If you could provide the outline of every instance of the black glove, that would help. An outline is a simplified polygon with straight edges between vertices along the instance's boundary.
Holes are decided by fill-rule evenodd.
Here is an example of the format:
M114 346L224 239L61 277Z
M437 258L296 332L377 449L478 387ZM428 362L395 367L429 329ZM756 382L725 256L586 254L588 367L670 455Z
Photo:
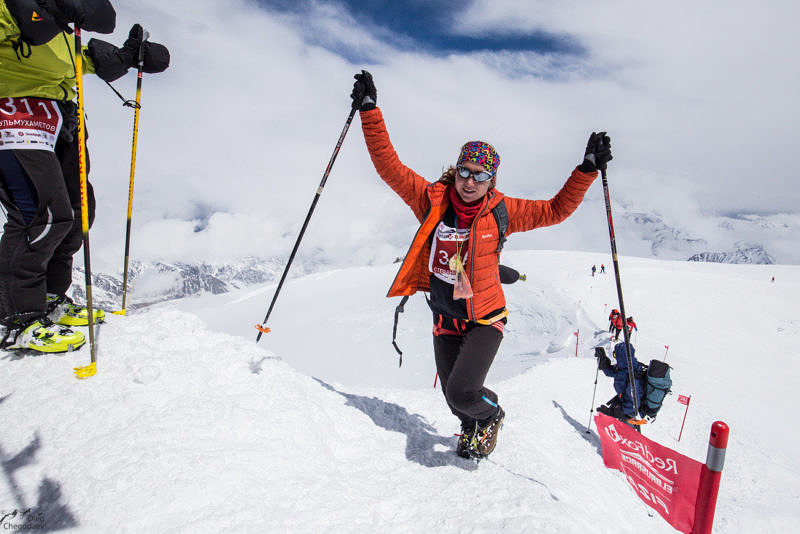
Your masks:
M72 23L77 27L90 31L101 33L110 33L114 31L116 20L116 13L111 3L107 0L36 0L40 7L50 13L61 26Z
M67 25L74 22L78 26L87 30L103 33L111 33L115 27L116 13L108 0L96 0L90 3L82 0L5 0L6 7L17 23L23 41L34 46L45 44L63 31L71 32L73 30Z
M108 82L114 81L127 73L129 68L138 67L140 50L143 54L143 72L150 73L156 73L161 72L169 66L170 56L166 47L160 44L147 41L143 42L144 32L140 24L134 24L130 31L129 36L121 49L112 44L98 39L91 39L88 44L88 52L95 65L95 73L102 79Z
M594 172L598 170L605 170L608 162L613 159L611 152L611 144L610 137L604 132L593 132L590 136L587 145L584 160L577 168L582 172Z
M521 278L520 273L516 270L510 267L501 264L498 267L501 284L512 284Z
M598 358L598 369L603 370L607 369L611 367L611 362L609 358L605 353L604 347L595 347L595 357Z
M144 35L144 31L141 24L135 23L130 30L128 37L119 51L119 55L125 67L130 68L138 67L140 52L144 58L144 49L142 46L142 42Z
M353 86L353 90L351 94L352 104L352 108L364 111L375 109L377 98L377 92L371 75L367 70L362 70L361 73L354 75L355 81Z
M43 45L65 30L64 24L59 24L51 14L40 6L37 0L5 0L5 4L11 16L16 22L19 29L22 41L33 46Z
M141 25L137 23L132 26L128 38L123 45L119 52L120 57L124 65L129 68L138 67L141 52L143 64L143 71L149 73L156 73L161 72L169 66L170 55L166 47L158 43L153 43L149 41L143 41L144 37L144 31Z
M62 126L59 132L59 136L58 141L71 144L77 135L78 126L77 105L74 101L56 101L62 115Z
M83 27L86 16L86 7L82 0L37 0L41 7L45 9L60 21L67 22L74 22L76 26Z

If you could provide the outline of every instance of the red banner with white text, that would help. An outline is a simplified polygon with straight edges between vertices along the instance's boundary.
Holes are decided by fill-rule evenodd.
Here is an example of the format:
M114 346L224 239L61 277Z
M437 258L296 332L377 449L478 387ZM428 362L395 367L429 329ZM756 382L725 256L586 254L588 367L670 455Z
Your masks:
M658 512L668 523L681 532L690 533L693 527L696 503L701 471L703 464L659 444L643 436L628 425L608 416L599 413L594 417L601 441L605 467L616 469L625 474L627 480L643 501Z

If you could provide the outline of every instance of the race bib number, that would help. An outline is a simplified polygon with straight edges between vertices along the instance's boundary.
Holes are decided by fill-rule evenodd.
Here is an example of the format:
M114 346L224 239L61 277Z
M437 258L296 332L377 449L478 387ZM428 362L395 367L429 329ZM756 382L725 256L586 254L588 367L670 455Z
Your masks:
M467 243L470 233L469 229L456 229L448 226L441 221L435 232L429 260L429 271L439 279L449 284L455 284L456 278L455 266L456 262L456 253L460 250L460 260L462 265L467 263L468 249Z
M54 151L55 144L62 124L62 116L57 104L52 100L29 97L22 98L0 98L0 150L9 149L30 149Z

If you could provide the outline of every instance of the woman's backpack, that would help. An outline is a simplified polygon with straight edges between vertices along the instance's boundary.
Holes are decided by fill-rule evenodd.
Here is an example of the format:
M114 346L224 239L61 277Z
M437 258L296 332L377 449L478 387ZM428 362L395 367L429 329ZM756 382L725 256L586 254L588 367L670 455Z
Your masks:
M647 371L646 382L644 414L652 419L656 416L662 405L666 395L671 392L672 381L670 375L670 366L664 362L657 360L651 360L650 364Z

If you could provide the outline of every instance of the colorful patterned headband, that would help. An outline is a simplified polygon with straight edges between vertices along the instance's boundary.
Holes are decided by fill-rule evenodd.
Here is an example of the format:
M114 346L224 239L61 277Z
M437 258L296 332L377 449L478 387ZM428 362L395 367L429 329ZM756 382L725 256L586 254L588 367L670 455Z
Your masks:
M470 141L463 145L458 159L457 164L461 164L465 161L470 161L481 165L489 172L495 175L500 163L500 157L491 145L482 141Z

